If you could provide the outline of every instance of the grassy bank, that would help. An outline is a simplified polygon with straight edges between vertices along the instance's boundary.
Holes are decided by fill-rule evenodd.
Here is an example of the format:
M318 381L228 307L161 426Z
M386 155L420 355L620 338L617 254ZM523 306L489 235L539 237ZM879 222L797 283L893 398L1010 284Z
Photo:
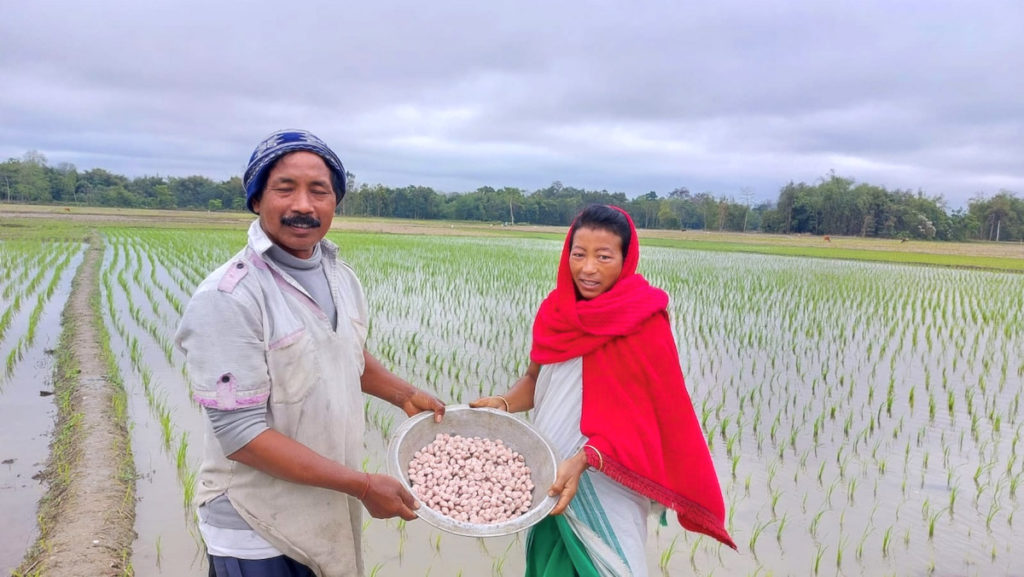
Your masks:
M96 442L104 439L90 438L90 432L85 424L88 418L82 408L82 359L77 356L81 352L83 335L89 332L85 324L92 324L100 333L107 346L103 347L103 357L108 366L117 367L109 350L109 340L102 322L98 289L95 285L102 259L102 244L98 236L92 236L86 249L87 255L72 281L72 294L62 312L61 321L62 330L54 354L53 387L57 412L48 461L42 477L47 481L47 492L40 501L38 517L39 533L37 540L26 554L25 559L12 575L22 577L48 575L48 560L54 552L52 545L56 528L74 514L70 504L76 492L76 483L95 456ZM135 479L136 474L131 450L125 392L119 380L113 386L110 411L117 432L112 440L116 460L114 464L116 483L122 497L110 513L118 518L124 533L130 535L134 517ZM130 560L131 540L121 540L114 554L121 562L121 575L132 575ZM75 293L88 292L89 310L76 305ZM76 498L83 498L80 487ZM102 520L96 519L97 526L103 524Z

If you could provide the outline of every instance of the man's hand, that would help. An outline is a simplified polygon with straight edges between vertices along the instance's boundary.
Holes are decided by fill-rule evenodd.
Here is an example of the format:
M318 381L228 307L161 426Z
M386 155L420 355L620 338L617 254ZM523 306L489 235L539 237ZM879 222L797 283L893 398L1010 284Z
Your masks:
M445 413L445 405L434 396L419 389L415 389L412 394L401 401L400 407L409 417L425 411L430 411L434 412L434 421L440 423Z
M415 511L420 506L411 493L395 478L385 475L369 474L366 492L362 499L362 503L372 517L380 519L392 518L398 516L407 521L417 518Z
M390 371L364 348L365 367L361 380L361 384L363 392L376 396L391 403L400 408L410 417L425 411L432 411L435 415L435 422L440 422L445 412L445 405L435 397L413 386Z

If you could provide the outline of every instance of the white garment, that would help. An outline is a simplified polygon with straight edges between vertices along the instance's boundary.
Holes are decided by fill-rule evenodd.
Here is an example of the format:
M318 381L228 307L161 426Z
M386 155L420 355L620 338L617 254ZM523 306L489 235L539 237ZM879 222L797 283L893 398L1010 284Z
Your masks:
M648 575L646 556L647 518L651 510L651 501L600 473L588 469L581 477L578 490L566 513L566 517L576 534L586 546L602 577L644 577ZM532 423L551 443L559 459L563 460L576 454L587 441L580 431L582 404L582 356L564 362L542 366L536 382Z
M198 527L209 554L216 556L253 560L274 558L281 555L280 551L254 531L250 529L228 529L209 525L203 518L201 507L197 513L198 521Z

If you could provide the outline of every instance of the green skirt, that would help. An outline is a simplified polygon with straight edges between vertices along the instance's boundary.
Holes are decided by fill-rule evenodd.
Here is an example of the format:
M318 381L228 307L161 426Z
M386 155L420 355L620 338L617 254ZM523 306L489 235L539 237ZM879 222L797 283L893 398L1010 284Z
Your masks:
M529 530L526 545L526 577L599 577L599 573L582 542L576 535L564 517L559 516L548 516Z

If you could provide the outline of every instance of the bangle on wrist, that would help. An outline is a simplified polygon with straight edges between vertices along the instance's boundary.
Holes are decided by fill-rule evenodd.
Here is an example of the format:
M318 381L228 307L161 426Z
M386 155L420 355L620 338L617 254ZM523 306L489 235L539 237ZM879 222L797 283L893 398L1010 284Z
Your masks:
M501 395L497 395L496 397L504 402L506 412L507 412L511 413L509 401L505 397Z
M603 471L603 456L600 451L596 449L596 448L589 444L583 445L584 450L588 448L592 450L597 455L599 462L598 471Z

